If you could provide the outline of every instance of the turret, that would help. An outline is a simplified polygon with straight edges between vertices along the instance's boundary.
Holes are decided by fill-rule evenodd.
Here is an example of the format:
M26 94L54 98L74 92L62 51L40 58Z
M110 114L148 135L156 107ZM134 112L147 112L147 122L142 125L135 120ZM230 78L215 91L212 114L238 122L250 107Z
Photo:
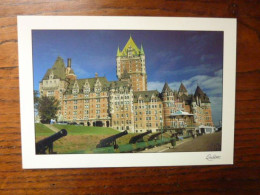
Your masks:
M179 88L178 95L181 96L184 94L188 96L188 92L186 88L182 82Z

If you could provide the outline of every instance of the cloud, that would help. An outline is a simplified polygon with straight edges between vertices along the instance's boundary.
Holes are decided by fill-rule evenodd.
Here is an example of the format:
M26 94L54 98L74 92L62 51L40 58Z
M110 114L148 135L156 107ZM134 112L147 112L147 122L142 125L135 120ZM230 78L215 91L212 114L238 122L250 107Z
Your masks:
M164 83L162 82L148 82L148 90L159 90L157 91L161 92L164 85Z
M210 99L211 103L213 120L215 124L218 124L219 120L221 120L222 116L222 69L215 71L213 76L203 75L197 75L186 80L173 82L169 83L168 84L172 90L178 90L181 83L182 82L185 86L190 94L194 94L198 84L202 90L207 94ZM164 82L154 81L156 82L148 82L148 90L156 90L156 89L160 92L161 92L164 85Z
M73 64L73 67L72 67L74 71L78 78L88 78L92 76L93 77L95 76L93 75L92 75L84 69L81 67L75 64Z

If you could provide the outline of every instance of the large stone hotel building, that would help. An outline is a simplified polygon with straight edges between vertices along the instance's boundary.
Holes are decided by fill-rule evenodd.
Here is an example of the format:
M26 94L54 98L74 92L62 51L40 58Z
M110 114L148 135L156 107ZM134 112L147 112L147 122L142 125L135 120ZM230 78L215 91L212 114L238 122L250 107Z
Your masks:
M131 132L145 132L146 130L159 131L163 128L176 130L193 128L200 125L213 126L210 100L198 85L194 94L189 94L182 82L178 90L172 90L166 82L161 92L154 90L147 90L147 78L145 58L145 53L143 47L138 48L131 36L122 51L118 48L116 57L117 75L118 81L109 81L104 77L99 77L97 73L94 78L78 79L72 68L71 59L68 59L66 68L62 58L58 57L52 68L48 69L40 84L39 92L41 96L53 96L60 101L61 108L58 113L58 121L62 121L82 123L89 126L104 126L113 128L119 130L128 130Z

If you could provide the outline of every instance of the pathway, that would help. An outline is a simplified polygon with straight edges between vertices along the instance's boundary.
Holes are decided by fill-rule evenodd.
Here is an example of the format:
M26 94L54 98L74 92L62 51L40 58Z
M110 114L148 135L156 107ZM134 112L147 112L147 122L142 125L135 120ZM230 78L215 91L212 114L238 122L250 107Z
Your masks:
M204 136L199 136L195 139L192 139L190 142L182 144L182 145L166 150L166 152L190 152L209 151L221 151L221 138L222 132L215 132L217 133L202 135Z
M53 126L54 125L48 124L44 124L46 127L55 132L61 131L60 130Z

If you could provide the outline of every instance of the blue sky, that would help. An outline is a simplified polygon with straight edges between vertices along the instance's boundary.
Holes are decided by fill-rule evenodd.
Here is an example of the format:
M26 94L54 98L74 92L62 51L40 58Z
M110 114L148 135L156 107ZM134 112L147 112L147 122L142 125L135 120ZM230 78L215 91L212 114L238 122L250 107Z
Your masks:
M198 83L202 89L210 98L212 104L213 118L215 125L221 119L222 97L222 80L223 58L223 32L211 31L165 31L115 30L35 30L32 32L33 46L34 84L34 89L38 90L40 82L48 68L52 67L55 61L58 56L62 57L66 63L68 58L72 58L72 67L78 78L87 78L94 77L96 72L101 76L106 76L109 81L116 80L116 54L118 45L121 51L131 35L138 47L143 46L146 57L146 66L148 78L148 90L156 89L161 91L165 81L174 89L178 90L180 83L183 82L190 94L194 93Z

